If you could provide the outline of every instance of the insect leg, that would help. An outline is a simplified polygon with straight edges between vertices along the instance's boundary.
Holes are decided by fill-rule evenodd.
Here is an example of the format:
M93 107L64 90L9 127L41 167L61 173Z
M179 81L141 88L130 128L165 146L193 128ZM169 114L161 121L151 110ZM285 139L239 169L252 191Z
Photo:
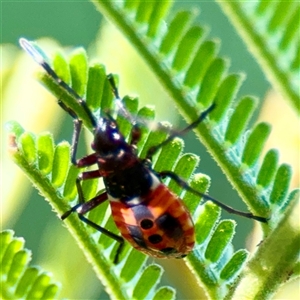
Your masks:
M106 191L103 193L85 202L82 188L81 183L82 180L85 180L100 177L98 169L91 171L83 172L76 180L76 185L78 193L79 203L63 214L61 217L62 220L66 219L72 212L77 212L79 219L90 226L94 228L100 232L113 239L119 243L114 259L114 263L117 264L119 259L119 256L124 246L124 241L123 237L117 235L100 226L87 218L83 215L86 213L97 207L108 199Z
M123 237L117 235L100 226L93 222L88 219L81 214L78 214L79 217L81 221L82 221L95 229L118 242L119 244L118 248L117 248L113 263L116 264L119 262L119 256L123 249L124 245L124 241Z
M148 150L146 155L146 159L152 160L152 157L158 150L171 141L176 137L183 135L189 131L197 127L207 116L215 107L215 103L213 103L209 108L202 112L198 118L192 123L182 130L177 132L175 131L171 132L171 133L166 140L165 140L159 144L151 147Z
M76 99L77 103L81 106L88 116L94 128L97 126L97 121L96 119L88 107L85 101L77 94L75 90L70 87L66 82L62 80L46 61L44 58L45 54L38 48L32 43L22 37L19 41L22 48L41 66L42 66L47 73L55 82ZM65 105L60 105L61 101L59 99L59 105L65 110L73 117L72 110L68 109ZM76 119L77 117L75 113Z
M119 243L114 259L114 264L117 264L119 261L119 257L124 247L124 241L123 237L120 236L111 232L103 227L100 226L90 220L82 215L83 214L78 214L79 219L83 222L87 224L100 232L113 239L117 242Z
M107 193L103 193L99 195L86 202L85 202L82 188L81 183L82 180L84 180L96 178L100 177L98 170L95 170L91 171L87 171L82 173L77 177L76 182L76 186L78 194L79 203L66 212L61 216L62 221L63 220L69 216L72 212L76 212L79 214L84 214L96 207L108 199L107 197Z
M196 195L203 198L205 202L206 201L210 200L211 201L223 209L230 213L242 216L247 218L256 220L262 222L267 223L268 219L269 218L266 218L254 215L252 213L248 213L237 210L231 207L226 205L210 196L206 194L200 192L194 189L190 186L189 186L187 182L181 178L175 173L171 171L164 171L159 173L159 174L162 178L165 177L169 177L174 180L177 184L186 190L191 192Z

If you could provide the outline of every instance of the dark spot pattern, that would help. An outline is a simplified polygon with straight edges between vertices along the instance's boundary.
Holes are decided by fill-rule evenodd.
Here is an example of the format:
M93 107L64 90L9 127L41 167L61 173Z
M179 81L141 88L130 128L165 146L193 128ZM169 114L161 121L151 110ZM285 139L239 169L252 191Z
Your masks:
M180 239L183 235L183 230L178 220L170 215L171 214L165 214L161 216L156 220L156 222L157 226L162 230L163 230L166 235L170 238L172 238L175 240L176 240Z
M148 229L152 228L154 224L152 220L148 219L143 219L140 224L143 229Z
M158 234L154 234L148 237L149 242L153 244L157 244L161 242L162 240L162 236L161 236Z

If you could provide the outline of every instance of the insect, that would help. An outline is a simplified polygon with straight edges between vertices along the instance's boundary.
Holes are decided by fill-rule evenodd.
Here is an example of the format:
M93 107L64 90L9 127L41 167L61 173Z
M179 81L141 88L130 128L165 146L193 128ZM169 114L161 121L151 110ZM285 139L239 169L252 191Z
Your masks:
M74 111L58 99L58 103L74 120L74 129L71 152L71 160L73 165L80 168L97 165L96 170L82 172L76 180L79 202L61 216L62 221L72 213L76 213L81 220L119 243L113 263L119 262L119 256L126 240L136 249L148 255L160 258L182 258L192 251L195 243L195 230L192 218L188 210L180 198L169 190L167 186L163 184L162 179L168 177L174 180L178 185L204 199L204 201L210 200L228 212L264 222L268 219L248 213L238 211L222 203L215 199L192 188L182 179L178 175L171 171L156 172L152 167L152 156L166 144L172 141L175 137L183 134L199 125L214 108L214 104L200 114L197 120L179 132L171 132L163 142L149 149L144 159L138 158L136 145L140 139L141 133L140 126L126 110L123 106L119 105L122 114L132 122L131 141L127 143L118 128L116 120L107 112L101 112L101 117L96 119L84 100L70 87L61 79L44 59L40 52L27 40L21 38L20 43L24 50L64 89L74 97L87 114L93 127L94 139L91 146L94 152L80 159L76 158L77 147L82 126L82 122ZM84 215L107 200L109 200L113 218L122 236L111 232L88 219ZM81 185L82 181L96 178L103 178L106 191L85 202ZM121 101L113 76L108 74L108 81L110 82L115 99L120 105Z

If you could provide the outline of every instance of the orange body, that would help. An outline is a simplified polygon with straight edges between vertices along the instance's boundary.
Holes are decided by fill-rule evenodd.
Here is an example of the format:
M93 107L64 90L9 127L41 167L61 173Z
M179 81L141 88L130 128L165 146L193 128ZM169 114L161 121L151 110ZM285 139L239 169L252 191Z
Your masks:
M136 249L148 255L160 258L181 258L187 255L194 247L195 239L194 225L190 214L181 199L174 194L163 184L159 183L156 187L150 190L148 194L136 200L137 204L122 203L121 201L115 201L110 199L110 203L114 220L123 237Z

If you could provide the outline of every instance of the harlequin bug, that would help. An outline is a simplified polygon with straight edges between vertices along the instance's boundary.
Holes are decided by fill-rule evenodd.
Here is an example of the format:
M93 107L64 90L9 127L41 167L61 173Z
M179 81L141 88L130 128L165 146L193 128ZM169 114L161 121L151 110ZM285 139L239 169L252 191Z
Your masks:
M119 130L116 120L107 112L101 112L101 117L97 120L82 98L60 78L44 59L40 52L25 39L21 39L20 43L24 50L31 55L57 83L77 100L87 114L93 126L94 139L92 143L93 153L80 159L76 159L76 154L79 137L82 126L82 122L74 111L58 99L58 103L74 120L74 131L71 152L71 160L73 165L80 168L97 165L97 170L81 172L76 181L79 203L66 212L61 217L62 221L75 211L81 220L102 233L117 241L119 245L115 256L114 263L118 263L119 255L124 245L124 239L128 241L134 248L148 255L160 258L182 258L192 251L195 241L195 231L191 215L180 198L169 190L167 186L163 184L162 178L169 177L182 187L204 199L204 201L209 200L231 213L260 221L267 222L266 218L238 211L222 203L215 199L192 188L176 174L171 171L156 172L152 167L152 157L160 148L171 141L176 137L198 126L214 108L214 104L200 114L199 118L183 130L179 132L171 132L166 140L148 150L145 159L141 159L137 156L136 147L141 133L139 124L133 118L122 106L118 107L133 124L130 143L126 142ZM89 220L83 215L107 200L109 200L113 219L120 232L122 237L115 234ZM102 177L106 191L86 202L82 193L81 181ZM117 88L112 75L108 75L108 79L111 85L115 99L121 103Z

